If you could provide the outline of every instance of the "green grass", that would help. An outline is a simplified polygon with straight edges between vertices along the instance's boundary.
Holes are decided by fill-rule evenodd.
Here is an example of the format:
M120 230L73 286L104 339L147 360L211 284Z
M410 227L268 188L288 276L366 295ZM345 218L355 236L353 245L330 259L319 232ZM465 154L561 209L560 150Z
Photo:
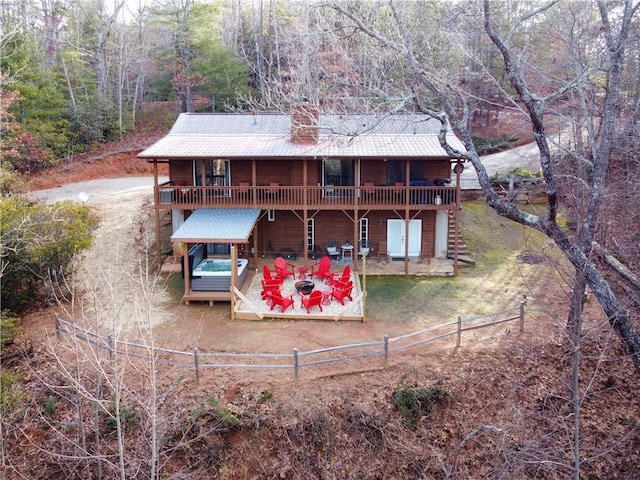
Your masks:
M167 290L170 295L175 298L181 299L184 293L184 281L179 273L173 273L168 275L167 282Z
M538 232L499 216L483 202L470 202L464 204L461 217L461 226L465 240L477 262L473 268L459 268L457 277L367 276L367 307L369 318L394 323L411 321L418 317L429 323L452 321L459 315L465 317L493 312L516 305L527 292L526 283L549 271L549 265L523 265L517 256L526 251L540 252L545 248L545 254L549 253L547 238Z

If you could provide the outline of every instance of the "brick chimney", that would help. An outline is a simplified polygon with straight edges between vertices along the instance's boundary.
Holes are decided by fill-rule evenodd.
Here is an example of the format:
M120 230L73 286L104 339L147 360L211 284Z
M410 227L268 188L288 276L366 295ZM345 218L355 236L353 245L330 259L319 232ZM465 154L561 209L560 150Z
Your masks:
M294 106L292 113L291 142L297 144L314 144L318 142L319 136L318 128L319 114L317 107L308 103L302 103Z

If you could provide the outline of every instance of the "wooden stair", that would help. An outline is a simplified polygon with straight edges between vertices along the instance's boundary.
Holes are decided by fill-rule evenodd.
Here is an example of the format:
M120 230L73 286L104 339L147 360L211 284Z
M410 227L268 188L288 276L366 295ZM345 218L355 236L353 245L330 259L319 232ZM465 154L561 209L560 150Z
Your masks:
M453 260L457 244L458 262L459 267L471 266L475 265L476 261L473 257L465 241L460 228L456 236L455 229L455 212L450 211L448 215L448 249L447 257Z

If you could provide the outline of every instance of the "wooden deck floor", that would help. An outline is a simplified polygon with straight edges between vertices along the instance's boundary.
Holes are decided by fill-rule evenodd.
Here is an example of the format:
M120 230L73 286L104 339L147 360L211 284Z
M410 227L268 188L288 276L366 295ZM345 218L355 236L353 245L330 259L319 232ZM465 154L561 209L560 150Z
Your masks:
M308 313L301 303L301 296L295 291L294 282L300 278L300 272L296 279L288 278L284 283L281 289L283 296L293 295L294 304L283 313L278 306L272 310L261 297L262 266L267 265L272 271L274 267L274 258L260 258L255 266L251 260L249 275L234 305L232 314L235 319L253 320L276 319L299 320L366 321L366 293L362 289L360 277L366 270L366 275L404 275L405 269L404 261L370 259L365 265L361 263L359 272L352 272L354 287L351 300L345 300L345 305L341 305L337 300L333 299L327 304L323 304L321 312L316 306ZM448 259L433 259L421 262L417 259L411 259L408 264L410 275L423 276L453 276L453 262ZM162 271L177 273L181 271L180 258L170 257L163 265ZM191 297L187 301L207 301L211 306L214 301L219 301L219 297L213 298L217 293L198 292L199 297ZM295 266L298 273L301 267L307 267L307 272L311 271L312 259L305 265L304 259L286 260ZM342 272L346 264L334 260L331 270L337 273ZM313 279L318 290L331 291L330 286L324 284L317 279Z

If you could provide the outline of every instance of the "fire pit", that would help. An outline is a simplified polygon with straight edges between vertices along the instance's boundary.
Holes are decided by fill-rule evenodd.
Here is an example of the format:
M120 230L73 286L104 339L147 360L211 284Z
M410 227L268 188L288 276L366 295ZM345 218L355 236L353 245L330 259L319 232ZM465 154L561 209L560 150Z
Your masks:
M313 290L315 285L312 281L306 280L302 280L295 283L295 287L297 292L304 295L309 295L312 291Z

